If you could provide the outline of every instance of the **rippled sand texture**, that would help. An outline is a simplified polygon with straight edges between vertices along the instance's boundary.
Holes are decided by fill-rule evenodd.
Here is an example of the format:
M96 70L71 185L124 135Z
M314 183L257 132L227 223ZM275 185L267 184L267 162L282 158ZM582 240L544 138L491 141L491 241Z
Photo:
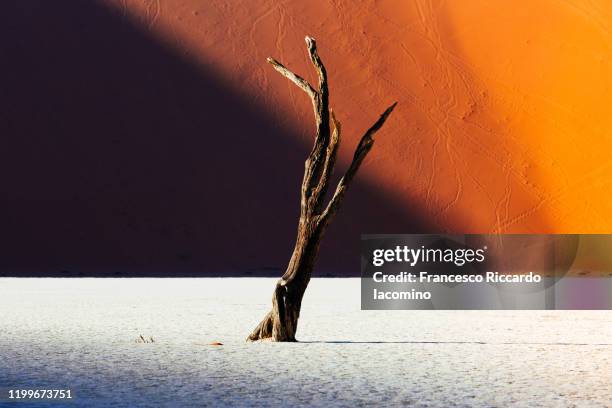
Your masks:
M608 407L612 398L612 315L610 311L576 312L489 312L359 311L359 279L314 279L306 294L298 336L302 342L295 344L245 344L244 339L268 308L274 279L118 279L28 280L0 279L0 387L70 387L77 396L74 407L119 406L141 407L156 406L369 406L373 404L389 406L578 407ZM155 343L136 343L138 336L153 337ZM208 345L216 340L224 346Z
M121 11L203 64L216 69L229 85L256 101L264 110L276 112L302 135L303 142L309 144L312 128L310 106L306 97L262 62L272 55L309 78L313 78L302 39L308 33L319 40L320 50L331 76L332 106L343 123L347 142L340 155L346 164L359 134L393 100L400 100L399 108L364 169L364 176L406 207L406 217L421 214L441 229L463 232L609 232L612 226L610 199L612 163L610 159L612 118L608 111L612 100L611 39L612 3L606 1L538 0L519 5L512 1L366 1L338 0L329 2L277 1L216 1L178 0L163 2L130 1L116 2Z

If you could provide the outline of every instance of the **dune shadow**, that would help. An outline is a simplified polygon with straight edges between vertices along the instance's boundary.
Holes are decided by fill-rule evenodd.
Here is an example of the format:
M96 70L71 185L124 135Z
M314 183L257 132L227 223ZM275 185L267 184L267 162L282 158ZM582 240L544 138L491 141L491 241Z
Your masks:
M278 117L232 89L217 74L164 43L136 23L95 2L73 1L4 1L0 21L0 132L3 147L0 151L0 183L3 197L0 203L0 276L225 276L280 275L292 250L299 209L299 184L308 147L301 142L294 131L279 123ZM323 246L317 274L357 275L359 271L359 238L361 233L424 232L434 228L417 204L396 203L372 184L359 179Z

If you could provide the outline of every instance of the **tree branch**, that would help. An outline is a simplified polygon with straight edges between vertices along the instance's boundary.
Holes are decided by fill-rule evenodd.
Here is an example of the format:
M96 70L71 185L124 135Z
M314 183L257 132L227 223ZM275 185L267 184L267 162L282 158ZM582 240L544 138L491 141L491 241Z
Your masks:
M317 208L313 211L319 212L321 208L335 167L337 155L341 140L341 123L336 118L333 110L330 110L332 123L334 127L329 144L328 144L322 172L320 179L313 193L313 197L317 197L318 203Z
M328 88L327 75L326 70L318 54L316 45L316 41L313 37L306 36L305 39L307 45L308 51L311 61L317 72L319 80L319 93L321 97L321 109L325 111L325 112L329 112L328 99L329 93Z
M372 147L374 142L373 136L383 125L398 103L395 102L383 112L378 120L369 128L361 139L357 147L350 165L345 174L340 180L334 193L327 206L320 217L320 222L328 223L340 207L350 184L364 159L367 155Z
M317 93L311 85L304 79L298 75L294 73L288 69L282 64L274 59L275 58L268 57L267 62L271 64L277 71L290 80L303 90L313 99L313 104Z
M321 93L316 91L306 80L289 70L283 64L270 57L266 59L276 70L295 84L309 95L312 101L317 129L317 133L313 147L305 163L305 168L301 188L301 219L311 212L311 202L308 198L311 197L313 175L315 175L318 167L317 161L321 150L320 141L321 106L321 99L322 101ZM313 50L316 54L316 45Z
M314 106L315 110L316 134L313 148L307 161L307 166L304 179L303 198L307 200L306 209L309 216L319 210L322 204L322 198L320 193L323 189L319 188L324 180L324 171L327 156L326 151L330 143L330 126L329 93L326 69L317 52L316 40L306 35L305 40L307 47L309 56L313 65L317 72L319 80L319 88Z

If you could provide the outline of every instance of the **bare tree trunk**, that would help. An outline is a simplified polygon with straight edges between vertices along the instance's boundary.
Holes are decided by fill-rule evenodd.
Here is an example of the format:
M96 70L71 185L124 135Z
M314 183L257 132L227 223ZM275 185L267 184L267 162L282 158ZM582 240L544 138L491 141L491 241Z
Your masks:
M301 209L296 242L288 267L276 285L272 299L272 309L247 338L248 341L267 340L283 342L294 342L296 333L302 299L309 282L316 260L320 242L328 225L342 204L346 191L364 159L374 143L373 136L382 126L397 104L391 105L362 137L357 147L352 161L345 175L341 178L331 199L325 204L325 200L335 163L340 140L341 127L329 107L329 95L326 70L317 52L315 39L306 36L306 42L310 58L317 72L319 80L319 89L315 90L308 82L272 58L268 58L268 62L279 72L293 82L310 96L312 100L317 128L313 147L305 163L305 169L301 189ZM330 118L333 125L333 133L330 127Z

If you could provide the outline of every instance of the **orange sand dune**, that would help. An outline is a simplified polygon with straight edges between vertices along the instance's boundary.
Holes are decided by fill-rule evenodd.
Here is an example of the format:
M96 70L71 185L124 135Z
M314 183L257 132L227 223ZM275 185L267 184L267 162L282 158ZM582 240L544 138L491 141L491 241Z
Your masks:
M297 130L307 145L313 129L308 99L263 62L270 55L313 80L302 40L306 33L317 38L321 54L331 75L332 104L344 126L345 140L341 155L345 165L358 136L392 100L399 100L399 108L378 141L361 174L399 202L419 202L440 231L471 232L612 232L612 206L609 199L612 189L611 134L612 72L610 68L612 4L606 1L544 0L520 3L509 1L431 1L399 2L390 0L359 2L340 0L330 2L222 1L175 0L155 3L138 1L117 2L116 7L148 27L167 43L216 71L265 110L275 112Z
M315 75L305 52L304 35L314 35L330 75L331 103L344 128L337 177L349 162L358 138L393 100L400 103L385 125L323 243L317 273L356 273L359 269L359 238L361 233L469 232L612 233L612 180L611 52L612 3L602 0L466 1L128 0L58 2L17 0L4 3L0 19L1 92L0 105L0 179L5 199L0 201L0 274L56 274L67 276L122 274L189 275L261 272L279 275L291 254L299 206L299 188L304 160L312 144L314 126L309 98L264 62L271 55L313 82ZM595 259L599 242L581 249L575 269L595 271L608 269L609 259Z

